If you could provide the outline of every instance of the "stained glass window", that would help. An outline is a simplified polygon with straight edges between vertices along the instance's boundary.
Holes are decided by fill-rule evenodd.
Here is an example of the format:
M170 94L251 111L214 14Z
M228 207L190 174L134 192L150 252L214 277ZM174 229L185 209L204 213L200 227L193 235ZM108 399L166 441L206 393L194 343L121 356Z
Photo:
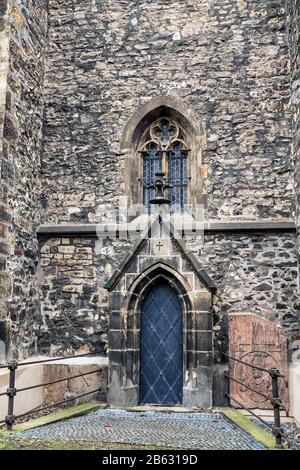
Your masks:
M184 207L187 203L187 152L182 149L180 145L176 145L173 149L168 152L168 177L171 187L169 190L169 197L171 201L171 205L177 204L183 212Z
M143 203L148 209L150 205L149 202L155 195L155 190L147 187L155 183L155 173L159 171L164 171L169 184L172 186L169 190L169 194L165 194L170 200L172 205L176 204L181 211L184 211L184 207L187 203L187 184L188 180L187 169L187 158L188 152L184 133L180 126L172 120L167 118L161 118L153 123L146 132L144 138L144 144L141 151L143 162Z
M144 195L144 199L143 203L148 209L150 205L148 201L155 197L155 189L149 188L148 186L153 184L155 180L155 174L161 170L161 161L160 152L154 147L148 149L144 154L143 159L143 177Z

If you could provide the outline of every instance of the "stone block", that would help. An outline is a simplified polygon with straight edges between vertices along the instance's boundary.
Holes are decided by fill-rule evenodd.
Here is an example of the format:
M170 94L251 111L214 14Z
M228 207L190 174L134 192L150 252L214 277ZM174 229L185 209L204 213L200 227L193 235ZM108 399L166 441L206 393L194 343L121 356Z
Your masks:
M77 404L97 399L104 401L106 400L107 386L107 368L108 360L104 357L79 357L50 363L44 365L43 380L44 383L66 378L66 381L51 385L45 386L43 390L43 405L45 406L71 398L75 398L72 404ZM99 390L98 392L77 399L76 397L94 390ZM93 371L97 372L73 379L70 377L79 375L83 373L85 374Z
M169 266L175 269L175 270L179 270L180 268L180 262L181 260L179 256L149 256L148 254L145 256L139 256L139 271L142 272L152 266L152 265L156 264L160 262Z
M200 292L194 292L192 293L193 303L193 307L195 310L202 311L211 311L212 303L212 297L211 293L206 290L204 290Z
M124 351L117 350L110 350L109 353L109 361L111 365L115 364L121 366L122 364L123 355L125 354Z
M58 249L58 253L69 254L73 254L75 251L75 247L73 246L59 246Z
M111 310L120 310L124 297L122 293L118 292L112 292L110 295L109 301Z
M187 328L190 330L194 329L197 330L212 330L212 324L213 316L211 312L203 312L195 311L197 312L192 312L188 314L187 323Z
M211 332L193 331L193 330L187 332L187 349L191 351L193 350L198 351L211 351L212 349L212 332L210 331Z
M202 351L201 352L197 351L189 351L189 350L186 352L187 356L187 369L199 366L208 367L212 367L213 364L212 355L211 351L206 352Z
M227 372L228 374L228 365L214 364L213 371L213 406L229 406L229 398L225 395L229 393L229 387L228 380L225 379L224 373Z
M4 299L4 300L8 298L10 294L11 286L11 277L7 274L5 274L1 273L0 282L0 300Z
M1 213L0 215L0 238L5 239L3 238L7 237L8 231L8 225L2 221L1 220Z
M120 329L121 327L121 322L120 311L116 310L114 311L110 311L109 316L109 328L114 330L116 329Z
M138 386L129 383L129 386L124 386L124 379L119 365L111 365L109 375L108 400L110 406L123 407L138 406L138 397L139 393Z
M7 351L9 340L9 325L8 321L4 320L0 320L0 364L5 363L5 362Z
M110 330L109 333L109 346L111 349L120 350L122 347L123 341L123 337L124 333L123 330Z
M37 388L35 389L17 393L14 403L14 414L16 415L28 412L36 409L42 405L42 388ZM16 371L16 387L21 388L33 385L37 385L43 383L43 366L39 364L34 365L20 366ZM9 371L6 369L0 369L0 393L5 392L8 387L9 375ZM0 422L7 414L7 396L0 397Z
M300 427L300 398L299 400L300 394L300 359L296 363L291 364L289 372L290 395L290 401L291 407L290 414L295 420L298 427Z
M287 340L281 329L267 320L254 314L229 314L229 355L257 367L268 370L273 367L278 368L281 374L287 376ZM251 408L256 408L267 409L272 408L270 401L257 393L255 392L261 392L267 396L271 396L272 389L271 384L271 378L268 372L256 369L233 360L230 360L230 367L232 377L244 383L256 391L252 391L235 382L231 381L230 386L230 395L244 406ZM284 381L280 378L279 383L280 396L285 404L287 402L287 392ZM231 399L231 406L239 407L240 406Z

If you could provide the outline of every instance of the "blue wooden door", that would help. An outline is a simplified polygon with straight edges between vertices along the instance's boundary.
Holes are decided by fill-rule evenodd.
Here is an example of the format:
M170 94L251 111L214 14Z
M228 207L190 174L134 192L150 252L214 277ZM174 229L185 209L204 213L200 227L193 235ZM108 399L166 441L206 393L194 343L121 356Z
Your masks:
M144 300L141 310L141 331L140 354L140 404L151 404L172 405L182 403L183 371L183 346L182 342L183 334L183 315L181 303L176 292L166 282L162 282L155 285L148 294Z

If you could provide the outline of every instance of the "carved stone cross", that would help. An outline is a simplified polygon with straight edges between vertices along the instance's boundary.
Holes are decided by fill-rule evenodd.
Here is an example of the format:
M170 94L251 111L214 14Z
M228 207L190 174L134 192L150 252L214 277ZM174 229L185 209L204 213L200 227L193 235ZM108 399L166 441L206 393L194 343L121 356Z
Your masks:
M162 244L159 240L159 243L155 246L159 248L159 252L160 251L161 247L165 246L163 244L163 242Z

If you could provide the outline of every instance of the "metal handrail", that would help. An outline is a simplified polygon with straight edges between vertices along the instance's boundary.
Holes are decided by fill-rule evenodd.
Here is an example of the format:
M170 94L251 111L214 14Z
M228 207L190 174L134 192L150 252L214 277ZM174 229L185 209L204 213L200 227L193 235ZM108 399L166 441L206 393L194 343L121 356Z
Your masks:
M270 397L268 395L264 394L263 393L258 391L242 382L234 378L230 375L225 372L224 375L231 380L237 383L262 396L268 400L270 400Z
M50 405L21 414L16 416L14 415L7 416L5 420L0 421L0 425L6 423L8 427L9 425L12 426L15 422L18 419L27 416L34 413L43 411L47 409L52 408L59 405L78 399L91 394L96 393L101 391L101 389L96 389L89 392L70 398ZM11 431L13 429L7 429Z
M241 360L234 357L226 354L227 353L224 353L222 354L228 358L243 364L250 367L269 373L270 369L267 369L257 366L254 365ZM279 377L283 378L286 382L286 386L288 386L287 383L287 377L284 375L279 373L278 377Z
M225 372L224 374L225 376L226 377L235 382L250 390L255 392L255 393L260 395L270 401L272 400L272 397L268 396L269 395L264 394L240 381L234 378L230 375ZM281 408L285 410L288 415L288 410L287 408L283 403L280 404Z
M29 365L33 365L43 363L53 362L63 360L74 358L82 357L92 355L102 351L103 354L103 349L100 349L87 353L77 355L67 356L61 356L57 358L44 359L44 360L31 361L23 362L19 363L15 360L14 360L17 364L18 366ZM2 365L1 364L0 369L6 368L10 368L10 364L5 364L7 365Z
M17 393L22 392L41 387L51 385L89 375L94 374L102 370L101 368L92 371L86 372L69 377L48 382L25 387L19 389L15 387L16 377L16 371L19 366L30 365L53 362L72 358L76 358L91 355L97 352L103 352L103 350L101 349L87 353L70 356L62 356L58 358L44 359L46 360L28 361L19 363L15 360L11 360L7 365L0 367L9 369L9 385L6 392L0 394L0 397L6 395L8 398L8 411L5 420L0 421L0 425L6 423L8 431L12 431L13 425L18 418L29 415L37 411L36 410L27 412L17 416L14 415L14 400ZM90 394L98 392L98 389L75 397L41 408L38 411L42 411L49 408L63 404Z
M244 409L254 416L263 423L267 426L272 429L272 427L268 422L264 420L259 416L255 414L252 410L248 408L243 405L237 400L230 395L231 394L225 393L226 396L235 402Z
M76 375L68 377L63 379L59 379L54 381L44 383L26 387L22 388L17 388L15 389L16 393L19 392L27 391L33 389L39 388L40 387L47 386L58 383L70 380L88 375L90 375L100 371L103 369L98 369L93 371L92 371ZM3 396L7 395L7 391L0 394L0 397Z
M231 400L235 402L242 408L246 410L255 417L262 422L271 428L276 440L276 448L283 448L282 438L286 436L285 435L282 430L281 425L280 408L284 408L288 414L287 408L284 405L279 395L278 379L283 378L285 382L286 388L288 385L288 381L286 377L275 367L268 369L263 368L246 362L239 359L231 356L225 353L222 354L230 359L250 367L254 369L263 371L268 373L272 381L272 397L267 396L261 392L256 390L244 383L234 378L230 374L224 373L224 374L228 379L237 383L251 390L267 399L271 402L273 408L274 416L274 425L273 427L244 405L227 393L224 394Z
M88 395L99 392L102 390L100 389L96 389L91 391L62 401L54 403L55 404L48 405L37 410L32 411L21 414L14 417L16 419L24 417L34 413L38 411L38 412L43 411L50 408L72 401L76 399L81 398Z

